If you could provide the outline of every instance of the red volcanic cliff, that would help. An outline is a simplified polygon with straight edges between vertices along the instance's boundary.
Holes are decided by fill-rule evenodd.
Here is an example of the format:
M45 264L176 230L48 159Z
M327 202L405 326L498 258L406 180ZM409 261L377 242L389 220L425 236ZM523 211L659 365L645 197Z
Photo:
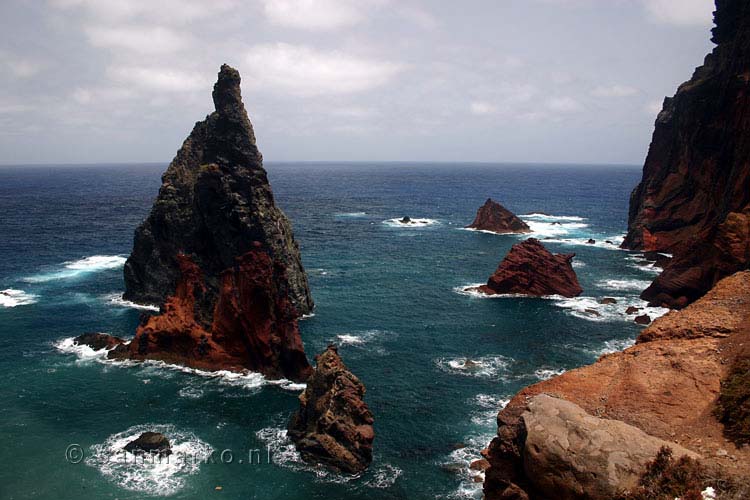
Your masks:
M642 180L631 196L628 233L623 244L624 248L672 253L675 257L642 296L653 304L682 307L703 295L721 278L750 266L750 3L743 0L717 0L712 40L717 44L689 81L681 85L673 98L667 98L657 118L651 145L644 167Z
M528 225L514 214L501 205L490 198L489 197L482 207L480 207L474 220L467 228L494 232L499 233L527 233L531 231Z
M161 304L160 315L145 318L129 345L120 345L109 354L113 357L137 359L157 359L208 370L254 370L273 378L306 379L311 371L302 346L296 319L313 308L306 277L289 221L276 206L251 125L241 99L239 72L223 64L213 91L215 111L197 124L162 177L162 186L149 216L136 230L133 250L125 265L126 299L141 303Z
M186 255L176 256L182 276L173 295L168 298L159 315L146 317L131 343L120 345L108 354L114 359L155 359L206 370L248 370L260 372L272 378L287 378L298 381L307 379L311 372L300 337L295 310L291 305L287 290L278 285L284 272L283 266L272 260L266 250L256 241L256 248L236 259L235 266L222 272L219 296L215 306L211 326L205 327L196 319L197 305L206 292L205 279L199 267Z
M575 254L552 254L536 239L530 238L522 242L514 245L485 285L478 287L477 290L486 294L518 294L534 296L561 295L567 297L574 297L579 295L583 292L571 263Z

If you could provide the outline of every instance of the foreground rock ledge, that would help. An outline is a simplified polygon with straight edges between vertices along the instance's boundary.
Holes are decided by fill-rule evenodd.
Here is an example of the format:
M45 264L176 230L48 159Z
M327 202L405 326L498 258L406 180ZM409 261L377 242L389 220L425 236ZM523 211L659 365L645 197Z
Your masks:
M330 345L321 355L316 357L316 368L307 383L306 389L300 396L300 409L291 418L288 431L290 437L305 461L322 464L337 471L354 474L364 471L372 460L372 445L374 438L373 417L368 407L363 400L365 388L358 378L350 372L341 359L335 346Z
M583 292L571 263L576 254L551 254L538 239L530 238L525 241L514 245L485 285L475 288L479 292L490 295L499 294L518 294L539 297L553 295L561 295L567 297L574 297L579 295Z
M528 498L523 496L508 496L512 490L532 498L571 498L608 499L612 497L599 492L612 491L612 475L594 475L601 467L600 457L589 457L585 454L559 453L553 441L539 440L542 435L553 431L537 421L531 430L524 416L535 396L549 394L578 406L593 418L615 420L637 428L649 435L701 455L703 463L719 467L729 475L744 477L750 469L750 449L737 447L723 438L723 427L714 415L720 384L736 357L750 352L750 270L723 279L709 293L686 309L672 312L658 319L641 333L635 346L624 351L603 356L597 362L528 387L519 392L498 415L498 435L490 444L484 490L487 500L506 498ZM581 428L574 435L587 435L603 425L587 417L579 420ZM627 488L630 475L616 475ZM632 449L625 445L621 456L630 456ZM548 468L549 478L537 472ZM581 487L586 484L586 496L581 496ZM555 495L548 495L550 487L555 487ZM528 435L534 435L527 448ZM564 475L565 470L579 472ZM616 452L613 442L610 454Z
M532 231L526 223L504 207L490 198L488 198L482 207L480 207L473 222L466 228L493 232L501 234L516 233L528 233Z

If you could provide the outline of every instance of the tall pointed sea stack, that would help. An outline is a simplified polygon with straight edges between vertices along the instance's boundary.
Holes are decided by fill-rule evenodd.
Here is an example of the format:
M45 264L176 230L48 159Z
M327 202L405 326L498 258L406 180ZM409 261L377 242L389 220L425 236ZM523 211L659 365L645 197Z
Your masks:
M674 257L665 270L643 294L643 298L657 304L681 307L701 296L723 277L750 266L750 118L750 3L744 0L717 0L712 41L718 45L705 59L704 65L697 68L691 80L681 85L673 98L667 98L658 117L641 182L631 196L629 229L623 248L672 253Z
M111 355L140 359L161 359L206 369L250 369L274 377L303 379L310 373L297 326L297 318L313 309L307 279L289 221L276 206L252 127L241 99L239 72L223 64L212 92L216 111L197 123L163 176L160 191L149 216L136 231L133 251L125 265L126 300L161 305L161 315L146 319L129 346L119 348Z

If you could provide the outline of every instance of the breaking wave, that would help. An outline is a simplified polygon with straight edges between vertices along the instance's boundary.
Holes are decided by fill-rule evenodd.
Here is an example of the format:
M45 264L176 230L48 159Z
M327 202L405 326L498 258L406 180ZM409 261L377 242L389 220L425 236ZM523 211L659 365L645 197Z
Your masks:
M13 289L9 289L11 288L0 291L0 306L9 308L37 303L38 296L21 290Z
M62 264L62 269L38 274L23 278L22 281L29 283L42 283L57 280L75 278L88 274L102 271L121 268L124 264L127 258L119 255L110 256L102 255L95 255L78 260L66 262Z
M97 362L124 367L137 367L143 370L153 371L156 375L167 376L171 373L179 372L216 380L223 385L252 390L256 390L266 385L273 385L289 391L297 392L305 388L305 384L296 383L286 379L268 380L261 373L247 371L237 372L227 370L207 371L169 363L157 360L136 361L132 360L117 360L107 359L107 349L95 350L88 346L75 344L74 337L69 337L56 342L53 346L59 351L66 354L74 354L78 358L77 362Z

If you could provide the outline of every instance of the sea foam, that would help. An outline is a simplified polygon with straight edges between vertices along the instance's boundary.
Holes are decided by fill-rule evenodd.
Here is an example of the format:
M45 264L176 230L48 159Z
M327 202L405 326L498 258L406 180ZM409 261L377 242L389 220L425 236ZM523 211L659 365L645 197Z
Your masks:
M386 219L382 223L387 226L392 227L412 229L417 228L422 228L434 225L439 224L439 221L435 219L423 218L411 218L411 223L402 223L400 218Z
M30 283L42 283L57 280L75 278L88 274L113 269L121 268L126 261L125 257L117 255L112 256L102 255L96 255L73 261L69 261L62 264L62 269L34 275L23 278L23 281Z
M209 459L214 448L190 432L180 430L169 424L145 424L131 427L106 439L103 443L94 445L90 449L90 455L84 463L98 469L102 475L124 489L156 496L167 496L172 495L183 489L189 476L197 474L201 465ZM123 450L125 445L147 431L162 433L169 439L172 451L171 455L162 457L145 455L137 456Z
M107 349L95 350L88 346L75 344L73 336L57 341L53 346L61 352L68 354L74 354L78 358L77 362L89 362L94 361L115 366L126 367L137 367L144 371L152 372L156 375L169 377L171 373L178 372L197 376L218 381L222 385L237 387L249 390L256 390L266 385L272 385L288 391L297 392L305 388L305 384L296 383L286 379L268 380L260 373L248 371L238 372L226 370L207 371L169 363L157 360L136 361L132 360L117 360L107 359Z
M37 302L38 296L34 294L29 293L22 290L12 289L11 288L0 291L0 306L2 307L11 308L20 306L33 304Z

